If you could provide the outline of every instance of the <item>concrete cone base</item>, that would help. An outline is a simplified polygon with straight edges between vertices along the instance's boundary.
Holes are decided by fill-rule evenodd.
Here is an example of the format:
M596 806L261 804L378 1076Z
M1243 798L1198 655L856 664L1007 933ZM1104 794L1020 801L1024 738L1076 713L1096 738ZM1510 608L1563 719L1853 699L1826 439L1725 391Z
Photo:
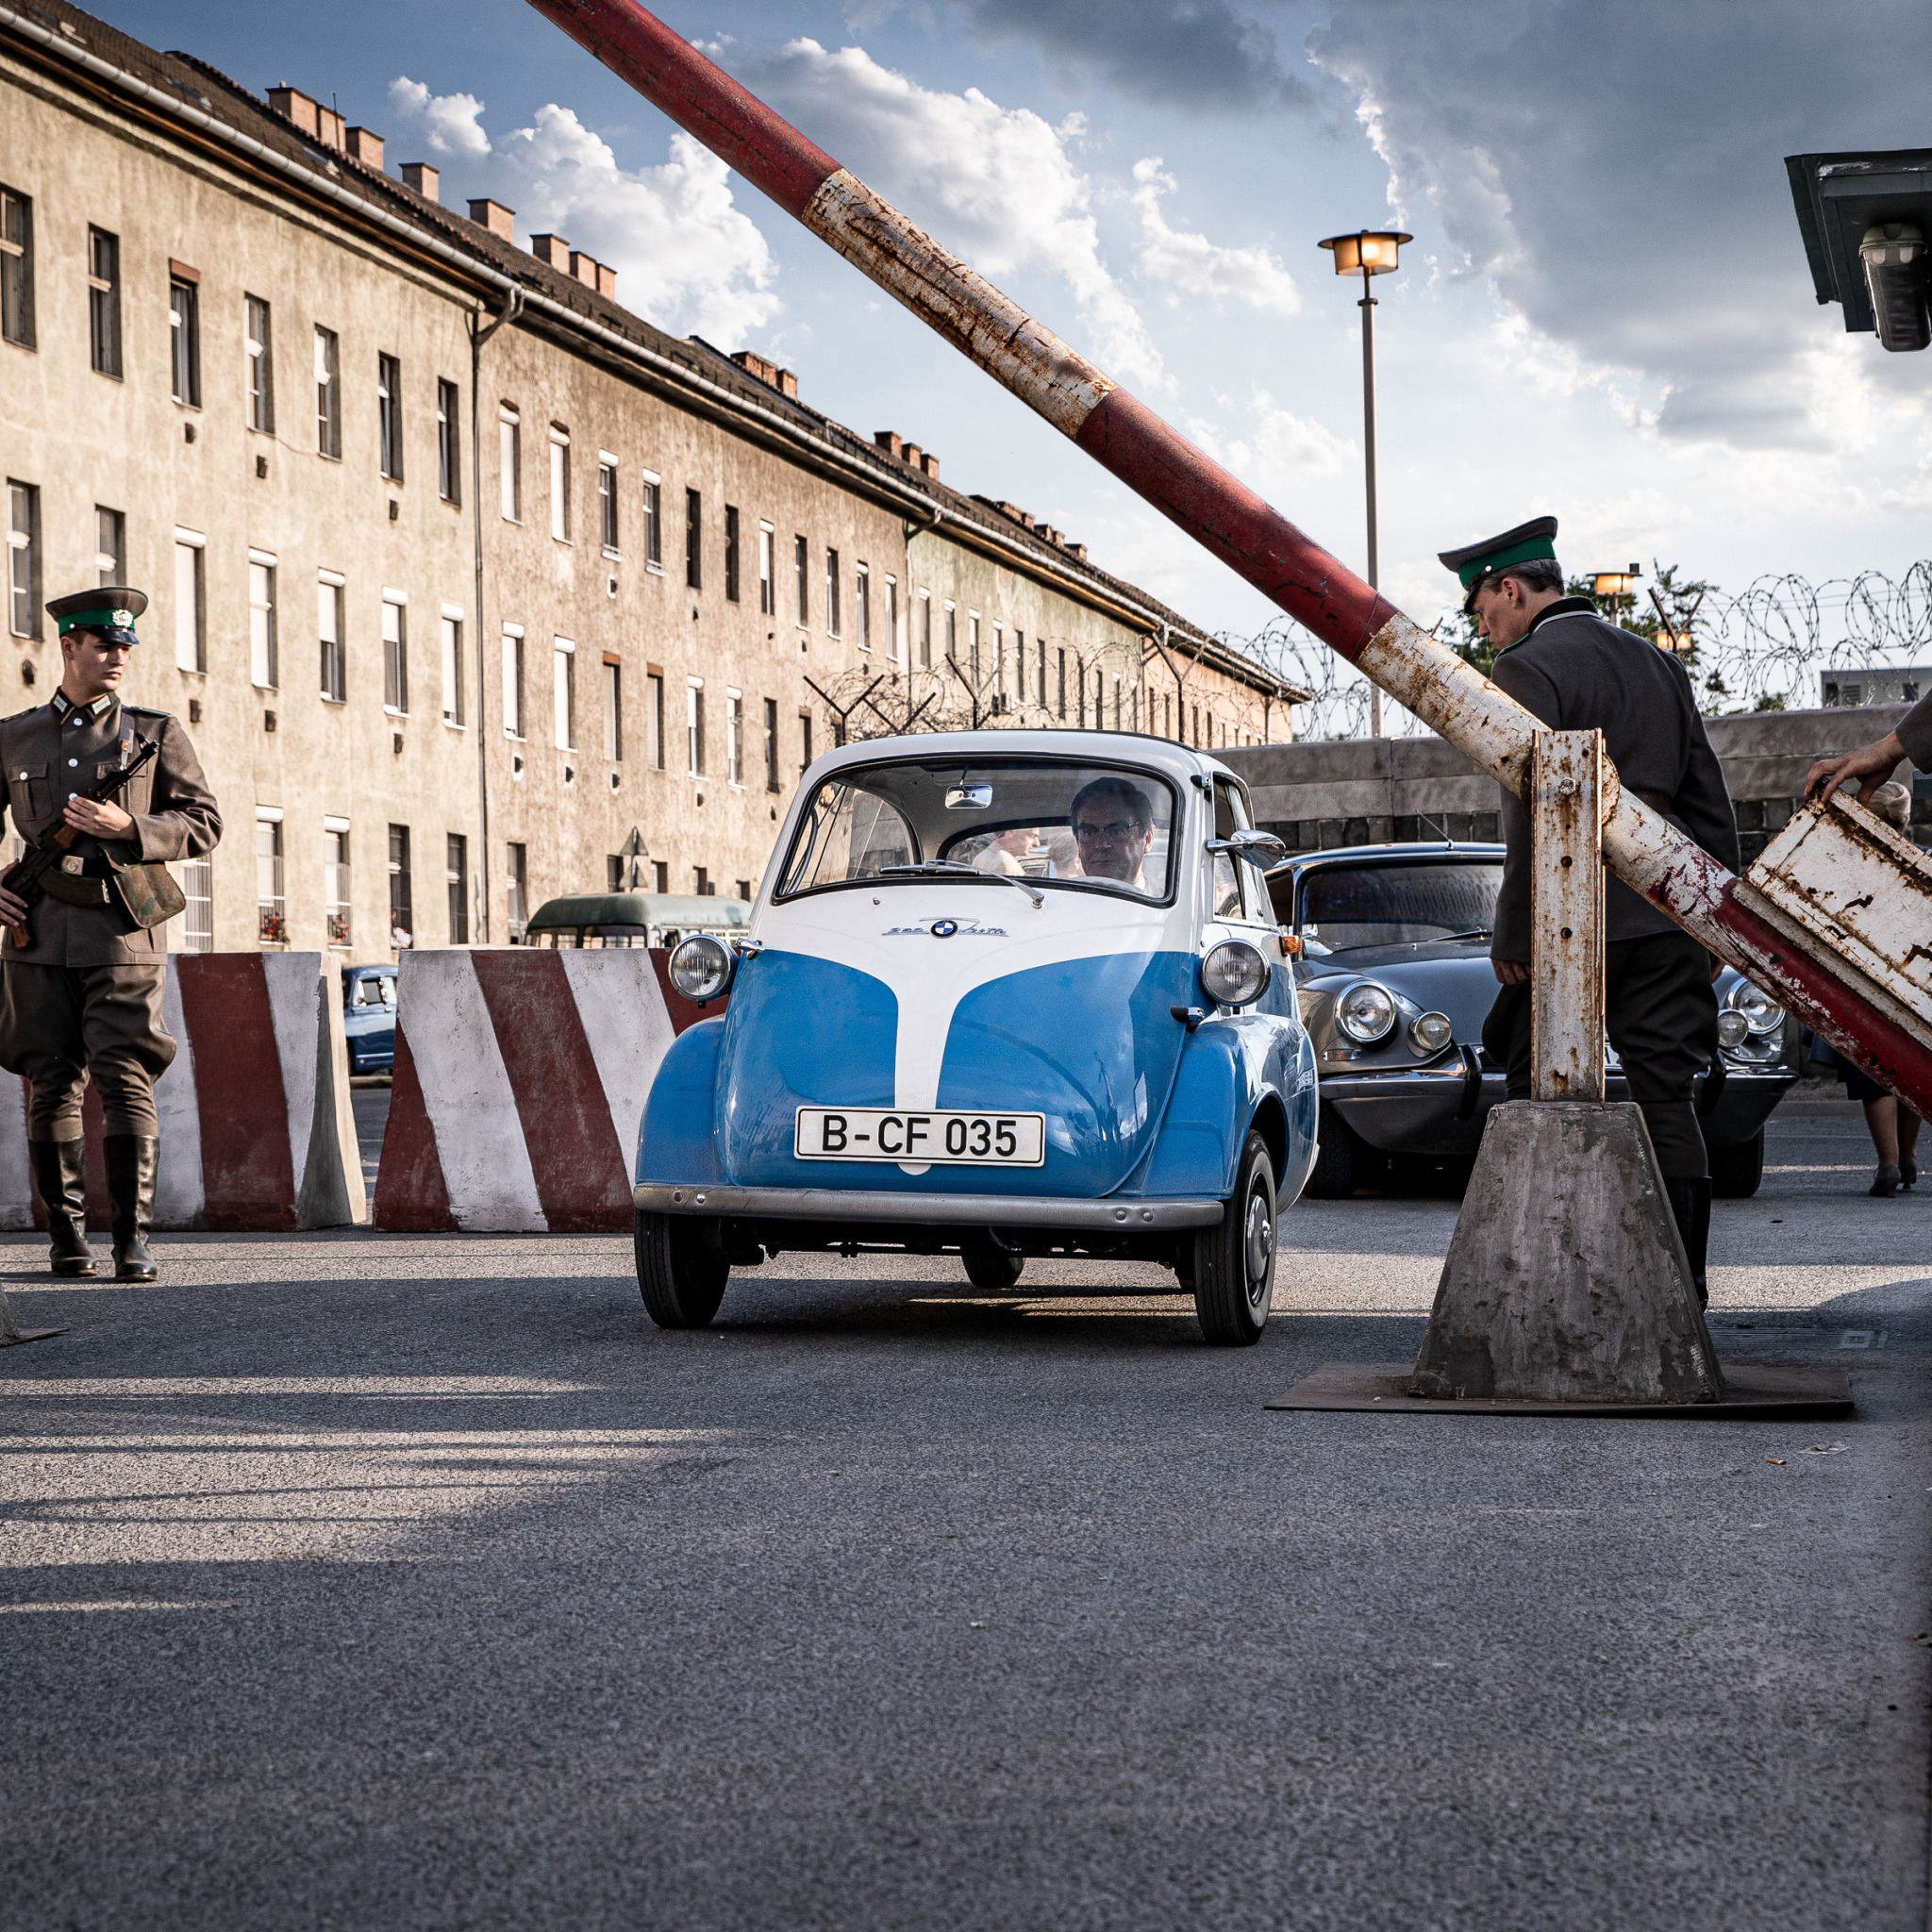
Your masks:
M1725 1371L1725 1397L1712 1402L1655 1404L1563 1401L1418 1398L1408 1392L1414 1371L1408 1363L1330 1362L1323 1366L1264 1407L1274 1409L1457 1416L1532 1416L1672 1420L1701 1422L1746 1420L1821 1421L1851 1415L1855 1407L1846 1373L1833 1369L1733 1366Z
M0 1347L18 1345L59 1335L68 1332L63 1328L24 1329L17 1324L4 1291L0 1291Z

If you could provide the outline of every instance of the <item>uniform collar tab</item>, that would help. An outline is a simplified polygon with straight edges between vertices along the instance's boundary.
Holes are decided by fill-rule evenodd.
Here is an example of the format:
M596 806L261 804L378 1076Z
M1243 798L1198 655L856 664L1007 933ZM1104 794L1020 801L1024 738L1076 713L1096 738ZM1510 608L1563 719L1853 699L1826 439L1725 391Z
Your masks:
M72 712L78 710L96 720L104 716L114 702L114 695L111 691L102 693L84 707L76 707L63 691L57 691L50 704L58 717L64 719Z

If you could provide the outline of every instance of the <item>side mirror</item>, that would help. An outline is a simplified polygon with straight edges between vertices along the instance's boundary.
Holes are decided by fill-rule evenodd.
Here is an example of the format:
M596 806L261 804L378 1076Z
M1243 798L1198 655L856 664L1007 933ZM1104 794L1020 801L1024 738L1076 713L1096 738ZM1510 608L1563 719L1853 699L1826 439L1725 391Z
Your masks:
M1288 847L1278 836L1254 829L1240 829L1227 839L1208 841L1206 849L1211 853L1226 852L1257 867L1264 868L1276 864L1288 857Z

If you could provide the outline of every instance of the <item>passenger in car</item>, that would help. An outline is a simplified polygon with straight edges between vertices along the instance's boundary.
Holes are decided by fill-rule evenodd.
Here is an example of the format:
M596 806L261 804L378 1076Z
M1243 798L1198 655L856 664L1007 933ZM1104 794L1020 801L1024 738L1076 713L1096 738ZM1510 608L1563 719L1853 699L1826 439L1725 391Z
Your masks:
M1090 782L1074 795L1071 816L1082 871L1088 877L1112 879L1145 892L1141 869L1154 839L1152 806L1144 793L1123 776L1106 775Z
M1038 838L1037 827L1004 829L973 861L976 869L984 873L995 873L1009 876L1024 875L1024 858L1033 851Z
M1082 876L1077 841L1071 830L1061 827L1051 834L1047 841L1048 876L1056 878L1071 878Z

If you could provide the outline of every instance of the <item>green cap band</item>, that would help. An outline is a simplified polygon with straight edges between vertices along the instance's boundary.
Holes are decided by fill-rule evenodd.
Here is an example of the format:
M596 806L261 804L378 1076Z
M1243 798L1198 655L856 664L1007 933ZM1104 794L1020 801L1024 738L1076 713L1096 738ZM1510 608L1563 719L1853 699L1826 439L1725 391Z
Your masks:
M1556 555L1553 537L1533 537L1461 564L1457 573L1461 586L1466 591L1481 577L1514 564L1541 559L1555 560Z
M74 629L90 629L107 631L132 631L136 614L128 608L108 604L66 613L58 619L58 635L64 636Z

